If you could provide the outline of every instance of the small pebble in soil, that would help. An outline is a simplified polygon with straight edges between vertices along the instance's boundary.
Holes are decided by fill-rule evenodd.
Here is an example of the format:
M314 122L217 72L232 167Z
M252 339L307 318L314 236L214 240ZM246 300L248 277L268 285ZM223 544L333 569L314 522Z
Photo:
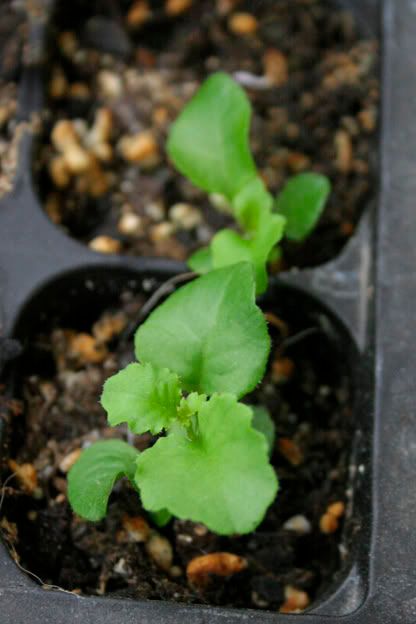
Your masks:
M152 14L151 9L147 0L136 0L131 6L127 14L126 20L128 27L135 29L141 26L145 23L151 18Z
M300 535L305 535L311 533L312 529L311 523L302 513L297 515L293 516L286 521L283 525L283 529L294 532Z
M132 212L128 212L123 214L118 222L117 228L120 233L126 236L138 236L144 233L144 229L143 224L143 220L140 216Z
M18 464L15 460L11 459L8 462L10 470L16 475L16 477L26 491L30 494L34 494L38 486L38 482L37 473L35 468L32 463L28 463Z
M228 577L238 573L245 569L248 565L245 559L232 553L224 552L214 552L194 558L188 563L186 573L189 581L191 585L202 588L207 586L213 576Z
M192 5L193 0L166 0L165 5L165 12L170 16L176 16L181 14L189 10Z
M146 550L149 556L159 568L167 572L171 569L173 560L173 549L168 539L161 535L155 532L153 532L146 543Z
M121 242L118 240L106 235L103 235L96 237L89 242L89 246L92 250L100 253L109 254L117 254L121 252Z
M187 230L191 230L195 228L202 223L202 216L200 211L195 207L189 204L183 203L177 203L170 208L169 212L169 216L170 220L174 223L180 228Z
M264 72L270 84L279 87L283 86L288 80L288 64L286 56L278 49L270 48L265 53L262 60Z
M123 158L127 161L147 167L156 166L160 161L158 145L153 133L149 131L145 131L132 136L123 136L120 140L118 148Z
M242 12L233 14L229 19L228 24L230 31L237 35L252 35L257 32L258 24L257 20L253 15L249 13L244 13Z
M105 314L93 324L92 333L96 340L102 343L110 342L114 337L120 334L127 324L127 316L122 312L117 312L112 314L110 313Z
M297 613L301 612L307 608L310 603L310 599L307 593L304 591L299 590L294 587L289 585L285 587L285 602L280 608L280 613Z
M108 70L103 70L98 73L97 80L98 87L101 92L103 96L109 98L110 100L115 99L121 96L123 89L123 84L122 77L112 71Z
M150 237L153 242L156 243L167 240L171 238L175 232L176 228L174 224L170 222L165 221L151 227L150 230Z
M302 464L304 460L304 456L300 447L295 441L285 437L281 437L278 441L278 450L292 466L298 466Z
M345 174L349 173L351 169L352 165L353 157L353 148L350 136L345 130L340 130L335 134L334 143L335 141L336 159L336 166L339 171Z
M64 473L68 473L69 471L79 458L81 454L81 449L75 449L75 450L71 452L64 457L59 464L59 470Z
M68 354L71 359L77 362L81 365L88 363L95 364L100 364L107 358L108 352L104 344L99 343L95 337L86 333L80 333L70 336L68 343Z
M122 519L123 532L127 539L129 541L137 543L143 543L147 541L151 535L149 526L146 520L142 516L138 516L132 517L125 514ZM121 542L123 539L123 533L117 537ZM153 543L153 549L155 546Z
M321 532L328 535L337 531L339 527L340 518L341 519L345 512L345 504L341 500L328 506L326 512L321 516L319 524Z
M273 361L272 366L272 380L276 383L283 383L291 378L295 370L294 361L286 357L279 357Z

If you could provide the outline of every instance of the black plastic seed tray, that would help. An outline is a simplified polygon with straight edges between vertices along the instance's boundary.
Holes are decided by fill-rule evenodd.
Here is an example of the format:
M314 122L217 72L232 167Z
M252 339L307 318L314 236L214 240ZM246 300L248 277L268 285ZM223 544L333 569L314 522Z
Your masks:
M416 622L416 498L415 494L416 454L416 337L413 306L416 299L416 175L416 36L416 2L412 0L353 0L343 3L355 12L363 27L373 33L380 29L383 53L380 185L377 201L366 210L357 233L337 259L322 267L283 274L272 282L267 298L288 297L307 315L324 317L348 364L355 387L354 414L355 441L351 462L351 502L356 530L351 539L351 553L342 575L329 593L307 613L296 616L175 604L77 596L60 591L46 591L19 570L4 547L0 545L0 624L138 623L143 624L277 622L293 622L295 617L308 623L382 624ZM0 336L22 338L29 331L33 319L64 308L70 311L96 298L106 299L126 286L145 290L184 270L184 266L167 260L98 255L66 236L48 220L34 191L31 170L34 138L28 131L21 142L19 167L12 193L0 202ZM20 118L25 119L42 107L42 67L45 63L41 44L47 24L45 12L34 11L28 63L20 89Z

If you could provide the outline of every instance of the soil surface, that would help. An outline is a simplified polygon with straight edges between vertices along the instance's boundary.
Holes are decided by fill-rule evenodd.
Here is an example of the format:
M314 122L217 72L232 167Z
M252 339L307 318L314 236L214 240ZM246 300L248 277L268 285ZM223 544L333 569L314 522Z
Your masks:
M70 304L64 318L51 315L28 338L19 374L22 402L10 401L0 394L0 418L10 435L3 437L2 457L11 457L3 468L3 504L0 523L1 531L14 559L43 583L82 593L288 611L303 610L329 588L347 563L354 521L351 517L348 471L351 460L352 419L350 382L344 345L328 337L328 321L293 294L280 297L286 308L264 306L274 343L266 379L247 401L268 406L276 426L277 437L271 458L282 487L266 518L254 533L244 536L218 537L199 524L176 520L161 529L154 526L128 482L120 481L111 496L107 519L98 523L88 523L73 515L66 498L66 474L82 449L97 439L127 436L124 427L108 428L104 412L98 402L104 380L132 360L131 343L120 337L126 324L136 318L145 296L125 291L111 307L98 310L96 293L94 305L82 297L82 322L74 324L78 308ZM225 578L215 575L215 565L204 586L196 586L187 580L187 566L196 556L224 552L243 557L246 568ZM149 434L131 440L138 449L144 449L155 441Z
M37 183L45 208L51 219L75 237L101 252L164 256L184 261L191 251L207 243L218 229L229 223L217 198L209 197L192 186L169 165L164 149L169 126L207 75L219 69L231 73L246 89L254 108L251 144L261 174L273 194L279 191L289 176L308 169L329 175L334 190L316 231L303 245L285 244L281 268L317 265L335 256L353 233L363 210L375 191L376 141L379 93L377 40L360 37L353 16L326 0L266 0L254 3L247 0L157 0L73 2L59 2L51 45L48 108L45 112L44 133L35 162ZM65 133L70 145L79 147L70 172L64 163L55 124L66 119Z
M17 163L17 149L21 134L20 126L16 119L18 92L18 84L21 77L23 65L24 46L27 40L28 27L25 4L22 0L2 0L0 8L0 197L11 190Z

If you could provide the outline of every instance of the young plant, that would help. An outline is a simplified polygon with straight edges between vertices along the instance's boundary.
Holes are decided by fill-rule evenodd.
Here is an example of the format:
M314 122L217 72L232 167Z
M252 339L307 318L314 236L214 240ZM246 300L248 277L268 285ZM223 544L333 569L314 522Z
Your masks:
M249 261L255 266L257 293L263 293L267 287L267 263L271 257L278 257L279 251L277 246L284 236L291 240L302 241L315 226L322 212L330 191L330 182L325 176L315 173L302 173L290 179L276 199L267 190L257 171L249 146L249 133L251 114L251 105L243 89L225 73L217 73L208 78L172 126L167 146L169 156L179 171L194 184L208 193L223 196L241 231L229 229L222 230L215 235L209 247L199 250L188 261L189 266L199 274L242 261Z
M161 435L152 447L140 453L128 444L119 440L99 442L85 450L69 474L68 495L74 512L90 520L99 520L105 515L109 496L115 481L125 475L140 494L142 505L157 518L166 520L171 514L179 518L201 522L218 534L248 533L258 525L277 493L278 481L268 459L274 433L270 418L264 409L252 408L240 402L241 398L254 389L263 377L270 349L270 340L265 319L255 302L255 282L251 263L244 262L210 272L181 288L156 309L135 333L135 352L138 362L129 365L106 382L101 401L113 426L125 423L133 434L149 433Z
M74 511L93 522L104 517L114 483L121 477L127 477L140 495L143 507L151 513L156 522L165 523L171 516L201 522L218 534L248 533L255 529L277 494L278 481L269 459L274 440L274 426L266 409L243 404L239 400L253 390L263 377L270 349L266 320L255 302L255 295L267 289L267 262L284 235L294 240L302 240L317 222L329 193L329 182L325 177L311 173L302 174L290 180L275 201L258 175L249 147L248 138L251 109L247 97L234 81L225 74L216 74L208 79L174 124L168 143L169 154L179 170L203 190L223 196L229 204L241 231L226 229L217 233L209 247L198 252L188 262L196 272L206 274L180 289L155 310L135 334L135 352L137 360L108 380L103 388L102 403L112 426L126 423L133 435L149 432L158 437L153 445L141 453L121 440L101 441L84 451L68 476L68 496Z

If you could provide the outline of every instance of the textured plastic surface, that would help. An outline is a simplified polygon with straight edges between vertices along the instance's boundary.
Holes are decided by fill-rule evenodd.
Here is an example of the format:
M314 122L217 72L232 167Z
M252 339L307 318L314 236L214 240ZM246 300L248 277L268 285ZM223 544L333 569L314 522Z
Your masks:
M336 260L320 268L280 275L277 283L285 283L321 302L348 330L360 353L355 357L356 399L354 418L360 431L354 464L363 466L355 480L355 511L361 519L361 531L356 535L352 559L340 585L309 612L298 616L182 605L160 602L141 602L77 596L60 591L45 591L20 571L0 544L0 624L114 624L195 624L292 623L295 616L306 623L385 624L416 622L416 499L413 488L416 460L415 392L416 346L412 304L416 299L416 213L413 201L416 194L416 75L416 3L412 0L383 0L380 8L378 0L346 0L342 3L352 9L369 32L377 31L381 15L383 52L383 118L381 142L381 190L374 206L369 206L355 237ZM138 280L151 276L163 279L183 270L184 266L165 260L98 255L66 236L47 219L34 192L30 173L33 138L28 132L21 144L21 161L13 192L0 202L0 335L12 336L18 319L27 318L39 292L62 297L53 285L74 275L127 274ZM19 117L26 118L43 104L40 75L44 21L38 21L34 12L31 62L21 86Z

